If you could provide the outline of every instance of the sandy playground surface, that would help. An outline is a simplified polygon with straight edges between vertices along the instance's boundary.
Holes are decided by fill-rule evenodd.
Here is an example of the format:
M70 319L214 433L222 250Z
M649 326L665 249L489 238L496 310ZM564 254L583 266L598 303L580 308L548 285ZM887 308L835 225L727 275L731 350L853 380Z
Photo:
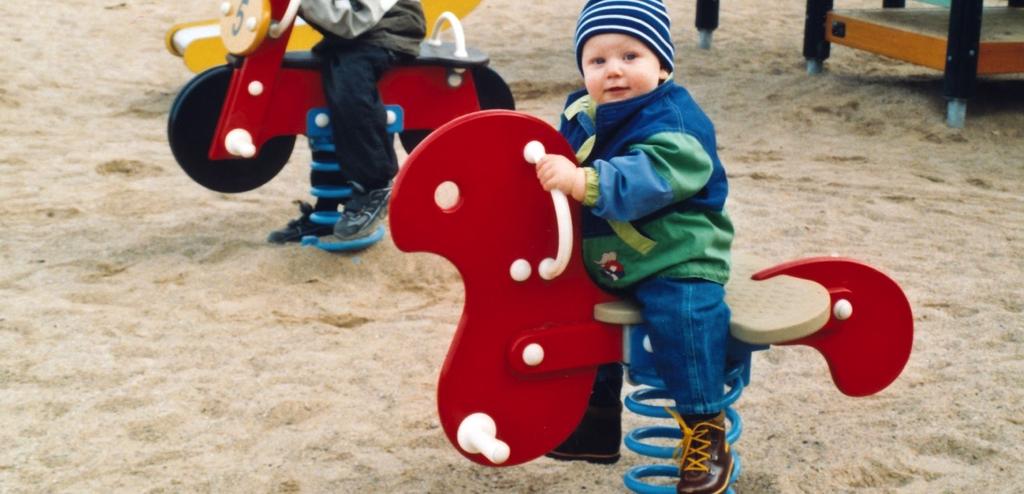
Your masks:
M0 362L0 492L622 492L620 475L627 467L650 462L629 452L612 468L541 459L515 468L488 469L464 460L446 441L435 414L434 384L460 311L463 290L455 270L440 257L399 253L389 239L359 255L333 255L310 248L269 246L264 235L295 214L290 200L306 198L309 151L301 137L289 166L267 186L238 196L213 193L190 181L176 166L165 140L166 117L174 95L192 74L163 48L163 32L174 23L212 17L217 6L208 0L0 1ZM729 206L738 230L737 247L775 261L837 253L874 264L901 283L913 306L916 329L913 354L901 378L879 395L853 400L835 390L822 359L812 349L786 347L756 354L752 384L738 405L747 427L738 447L744 461L739 493L842 492L1024 492L1024 81L1020 76L985 79L969 105L965 130L945 127L941 74L837 46L820 77L806 76L800 52L804 1L778 2L725 2L712 51L696 50L692 2L671 2L680 81L689 87L715 121L732 188ZM485 50L515 91L520 109L553 122L566 92L579 85L569 41L581 0L487 0L464 22L471 44ZM651 423L627 414L629 428ZM850 1L848 6L873 6L878 2Z

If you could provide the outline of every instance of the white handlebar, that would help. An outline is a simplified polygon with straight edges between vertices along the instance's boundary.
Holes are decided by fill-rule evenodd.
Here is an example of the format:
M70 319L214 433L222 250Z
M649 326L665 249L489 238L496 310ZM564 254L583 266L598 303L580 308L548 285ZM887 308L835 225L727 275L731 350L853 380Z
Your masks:
M288 29L295 20L301 0L291 0L285 12L280 21L272 21L268 34L273 38L278 38Z
M228 132L225 138L225 149L234 156L245 158L251 158L255 156L256 150L250 133L240 128L236 128Z
M447 11L440 14L436 21L431 38L428 43L433 46L440 46L442 43L440 39L440 28L446 20L451 25L455 40L456 47L454 55L459 58L467 58L468 54L466 47L464 32L460 20L452 13Z
M564 193L557 189L550 191L555 211L558 234L558 247L555 259L547 258L538 265L538 272L543 279L551 280L560 275L568 265L572 250L573 237L571 217L567 199ZM534 165L546 154L543 144L537 141L530 141L524 148L524 159L529 163Z
M494 464L501 464L508 460L510 453L510 449L507 443L496 438L496 423L491 417L483 413L472 413L461 422L456 435L459 446L469 454L481 454Z

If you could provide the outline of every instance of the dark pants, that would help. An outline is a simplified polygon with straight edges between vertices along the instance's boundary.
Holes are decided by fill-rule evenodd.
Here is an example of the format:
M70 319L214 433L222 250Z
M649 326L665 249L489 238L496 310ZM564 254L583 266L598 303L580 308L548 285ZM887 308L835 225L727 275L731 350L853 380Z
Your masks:
M333 184L354 182L368 190L386 187L391 179L397 174L397 160L392 140L388 137L386 111L377 88L379 78L398 61L398 55L387 49L363 43L350 43L322 42L313 49L322 62L322 79L338 161L341 168L341 174L314 172L310 179L313 185Z

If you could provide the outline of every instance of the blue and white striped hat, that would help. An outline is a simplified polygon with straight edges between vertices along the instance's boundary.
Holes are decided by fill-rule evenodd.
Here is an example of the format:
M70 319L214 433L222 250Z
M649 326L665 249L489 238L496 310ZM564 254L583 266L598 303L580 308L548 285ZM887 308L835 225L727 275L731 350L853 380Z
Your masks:
M588 0L580 14L575 34L575 52L578 67L582 73L582 49L586 41L593 36L606 33L618 33L631 36L641 41L655 53L663 65L670 73L674 71L674 47L670 32L670 20L665 6L661 0Z

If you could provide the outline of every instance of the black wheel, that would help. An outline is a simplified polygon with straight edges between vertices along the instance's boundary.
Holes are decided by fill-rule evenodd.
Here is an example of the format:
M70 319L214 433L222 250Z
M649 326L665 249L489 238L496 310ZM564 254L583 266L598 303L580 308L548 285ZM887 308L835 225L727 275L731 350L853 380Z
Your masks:
M515 110L515 105L514 98L510 89L500 75L488 67L484 66L473 68L473 73L479 102L482 110L495 109L500 109Z
M261 148L259 154L252 158L210 161L208 154L227 93L233 69L226 65L211 68L196 76L183 87L173 103L168 120L168 139L175 159L188 176L201 185L215 191L229 193L245 192L260 187L276 176L287 162L292 152L296 136L279 136L269 140Z
M481 110L496 109L504 109L515 110L514 98L509 88L502 78L493 70L485 66L480 66L472 69L479 103ZM407 153L411 153L416 146L431 133L433 129L409 129L400 133L399 137L402 144Z
M399 137L403 147L407 153L412 153L416 146L430 134L433 130L421 129L411 129L400 132Z

